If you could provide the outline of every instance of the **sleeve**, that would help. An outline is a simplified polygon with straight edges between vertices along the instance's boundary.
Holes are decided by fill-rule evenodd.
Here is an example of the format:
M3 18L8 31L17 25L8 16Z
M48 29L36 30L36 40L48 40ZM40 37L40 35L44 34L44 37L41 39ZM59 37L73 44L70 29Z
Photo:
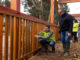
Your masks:
M40 39L44 39L44 35L43 37L44 33L43 34L44 31L45 30L42 31L38 34Z
M50 31L50 34L46 37L44 38L46 39L50 38L53 34L53 31Z
M39 34L39 36L43 35L44 30L40 31L42 32L39 32L38 36Z
M74 16L73 18L70 14L68 20L69 25L69 29L68 32L72 33L73 24Z

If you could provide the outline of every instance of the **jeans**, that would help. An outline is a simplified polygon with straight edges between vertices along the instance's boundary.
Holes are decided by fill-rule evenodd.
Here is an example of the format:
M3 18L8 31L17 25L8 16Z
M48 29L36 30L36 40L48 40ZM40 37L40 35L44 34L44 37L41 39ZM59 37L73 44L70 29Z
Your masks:
M52 50L55 50L55 42L53 41L47 42L46 40L42 39L40 39L39 42L45 49L48 49L47 44L49 44L52 48Z
M68 37L68 31L64 31L66 32L61 32L61 37L62 43L66 45L66 46L70 46L70 37Z

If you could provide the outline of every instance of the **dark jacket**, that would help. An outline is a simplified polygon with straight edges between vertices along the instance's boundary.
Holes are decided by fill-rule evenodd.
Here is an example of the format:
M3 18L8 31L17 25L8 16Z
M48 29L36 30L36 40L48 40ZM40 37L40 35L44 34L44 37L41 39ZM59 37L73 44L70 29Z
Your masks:
M61 32L67 31L71 33L72 32L73 24L74 17L73 17L67 13L66 12L61 16L59 18L60 29L60 33Z

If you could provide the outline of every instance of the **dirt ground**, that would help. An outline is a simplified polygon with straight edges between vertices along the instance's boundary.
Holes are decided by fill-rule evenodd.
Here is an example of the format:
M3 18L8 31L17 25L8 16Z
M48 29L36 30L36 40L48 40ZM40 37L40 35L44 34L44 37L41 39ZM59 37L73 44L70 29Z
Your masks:
M65 57L63 53L62 52L63 50L61 41L57 41L59 42L56 42L55 49L56 47L56 52L55 53L51 53L50 51L51 47L49 47L49 52L47 53L43 52L42 50L40 51L34 56L28 59L29 60L80 60L80 47L79 43L80 45L80 41L77 43L73 43L71 40L70 52L70 56ZM80 40L80 39L79 38L79 40Z

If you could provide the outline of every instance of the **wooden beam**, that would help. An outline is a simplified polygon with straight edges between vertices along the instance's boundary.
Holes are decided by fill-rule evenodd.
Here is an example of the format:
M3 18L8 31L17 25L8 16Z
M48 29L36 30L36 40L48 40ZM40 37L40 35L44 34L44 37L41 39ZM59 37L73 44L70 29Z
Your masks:
M19 12L20 12L20 0L11 0L11 9L15 10Z
M76 17L80 17L80 14L72 14L72 16Z
M58 5L58 1L56 0L55 1L57 9L58 10L59 9Z
M51 5L50 16L51 19L50 22L52 25L54 22L54 0L51 0Z
M80 2L80 0L64 0L62 1L57 2L60 4L68 3L79 2Z

